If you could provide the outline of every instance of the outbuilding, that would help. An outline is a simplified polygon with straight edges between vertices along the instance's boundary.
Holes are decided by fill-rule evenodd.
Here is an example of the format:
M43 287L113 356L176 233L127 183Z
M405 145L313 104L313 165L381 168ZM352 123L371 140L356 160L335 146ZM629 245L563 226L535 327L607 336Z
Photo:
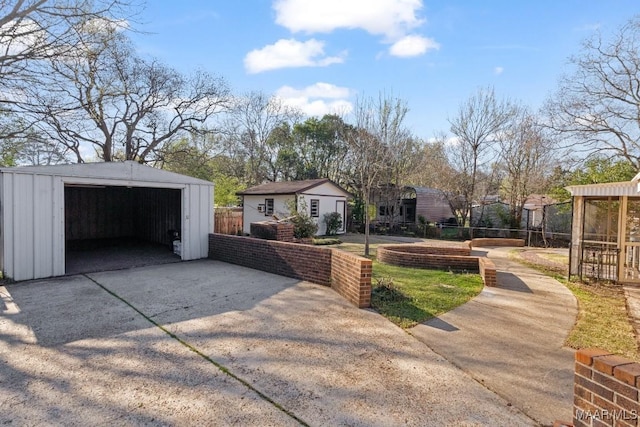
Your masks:
M291 215L288 205L292 202L297 204L299 210L306 209L307 213L315 220L318 225L317 235L326 235L326 225L323 220L325 214L335 212L339 213L342 218L342 228L337 231L340 235L346 231L346 213L347 199L351 194L327 178L319 179L293 181L271 182L255 186L238 193L243 198L243 233L250 234L250 223L263 221L274 217L282 219Z
M573 210L569 273L583 278L590 277L600 280L608 280L624 283L640 284L640 173L629 181L569 186L565 188L572 194Z
M183 260L206 258L208 254L208 236L213 230L213 183L158 169L131 161L115 162L0 168L0 267L6 279L25 280L65 275L68 251L70 247L113 240L135 239L171 247L174 240L180 239L179 257Z

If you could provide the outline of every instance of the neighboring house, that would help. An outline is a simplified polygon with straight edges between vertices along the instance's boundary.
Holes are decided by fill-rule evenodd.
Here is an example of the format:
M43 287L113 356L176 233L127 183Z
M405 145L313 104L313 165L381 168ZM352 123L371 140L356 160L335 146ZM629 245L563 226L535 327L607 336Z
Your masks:
M250 223L259 222L274 218L283 219L291 215L287 206L290 201L295 200L299 210L306 208L308 214L315 220L318 225L317 235L326 235L326 225L323 218L326 213L337 212L342 216L342 229L337 233L344 233L346 229L346 212L347 200L351 194L328 179L312 179L314 180L293 181L271 182L252 187L237 193L243 200L243 233L250 234Z
M399 224L418 223L420 217L424 217L427 222L434 223L444 223L455 217L442 191L433 188L413 186L407 186L402 189L400 197L394 196L388 196L388 194L393 194L393 191L379 191L375 196L375 202L377 210L375 221L380 223Z

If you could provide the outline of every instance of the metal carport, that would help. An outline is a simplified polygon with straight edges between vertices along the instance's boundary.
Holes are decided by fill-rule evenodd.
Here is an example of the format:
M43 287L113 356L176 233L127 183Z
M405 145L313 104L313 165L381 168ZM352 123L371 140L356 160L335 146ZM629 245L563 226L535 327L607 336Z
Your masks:
M186 260L206 258L208 254L208 234L213 231L213 183L150 167L132 161L44 166L29 166L0 169L0 267L5 277L15 280L25 280L65 275L66 246L72 234L70 223L72 205L83 230L76 229L72 232L81 238L126 237L127 233L133 232L151 241L163 243L169 228L178 227L182 242L181 259ZM106 224L116 225L105 231Z

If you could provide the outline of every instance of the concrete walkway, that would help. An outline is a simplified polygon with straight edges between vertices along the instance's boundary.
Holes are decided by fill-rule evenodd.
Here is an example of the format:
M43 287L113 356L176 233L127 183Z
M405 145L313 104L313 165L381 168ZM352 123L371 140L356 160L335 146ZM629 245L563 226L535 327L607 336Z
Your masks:
M628 315L631 323L634 329L636 338L639 346L640 344L640 287L636 286L626 285L623 288L626 301Z
M574 350L562 346L577 317L577 303L571 292L559 282L509 259L508 254L511 248L478 248L477 255L486 254L497 266L499 288L484 288L480 295L468 303L412 329L409 332L436 352L469 374L479 382L506 399L512 404L543 425L550 425L555 420L572 420L574 358Z
M320 425L379 426L528 426L536 424L519 410L380 315L355 308L329 288L219 262L205 260L49 279L0 287L0 425L230 425L257 426Z

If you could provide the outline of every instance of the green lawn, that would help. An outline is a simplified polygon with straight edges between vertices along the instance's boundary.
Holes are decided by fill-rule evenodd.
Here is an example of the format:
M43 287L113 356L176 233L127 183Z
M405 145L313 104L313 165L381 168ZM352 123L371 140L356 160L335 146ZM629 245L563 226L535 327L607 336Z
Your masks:
M477 274L467 274L433 270L400 267L383 264L373 260L373 274L372 307L391 321L403 328L409 328L448 311L466 302L478 294L483 288L482 278Z

